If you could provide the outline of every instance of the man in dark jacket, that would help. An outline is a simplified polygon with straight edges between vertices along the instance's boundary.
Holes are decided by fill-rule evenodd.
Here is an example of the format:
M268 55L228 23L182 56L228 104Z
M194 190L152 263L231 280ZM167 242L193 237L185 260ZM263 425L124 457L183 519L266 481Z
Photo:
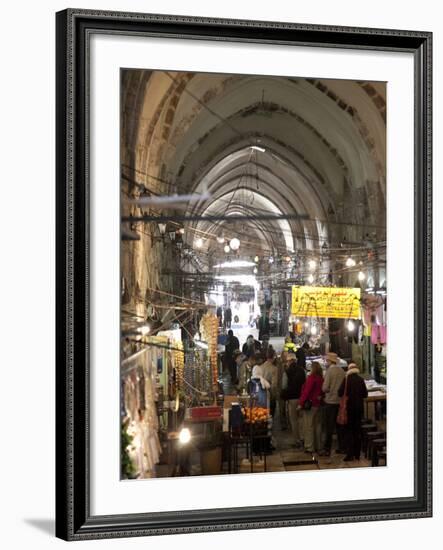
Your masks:
M348 398L347 405L347 411L348 421L345 427L345 440L346 452L345 461L359 460L361 449L361 421L363 416L364 404L364 400L368 395L366 385L363 379L359 374L359 370L355 363L350 363L345 377L338 391L339 398L346 394Z
M309 344L306 342L296 351L297 363L300 366L304 369L306 369L306 357L308 353L309 348Z
M286 371L287 383L285 394L288 405L288 414L294 440L294 444L296 448L301 448L303 438L301 416L298 406L303 384L305 383L306 375L305 371L296 361L292 361Z
M233 385L237 384L237 368L236 364L234 360L234 351L239 350L240 348L240 343L238 339L234 334L231 328L228 332L226 341L225 346L224 361L226 366L229 370L231 377L231 381Z
M224 311L224 326L229 329L231 327L232 317L232 311L230 307L227 307Z

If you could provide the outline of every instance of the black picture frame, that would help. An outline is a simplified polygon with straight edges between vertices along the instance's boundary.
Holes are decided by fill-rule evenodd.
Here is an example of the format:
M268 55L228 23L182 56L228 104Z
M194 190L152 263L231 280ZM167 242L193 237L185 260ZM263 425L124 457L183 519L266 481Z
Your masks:
M194 17L69 9L56 14L56 131L57 135L56 162L56 431L56 536L66 540L71 540L259 528L428 517L432 515L431 380L432 327L431 174L431 154L432 32L343 27L271 22L198 18ZM89 38L95 33L181 37L196 40L201 39L375 50L394 52L410 52L414 54L415 78L415 230L415 331L414 354L415 385L414 400L415 422L415 490L414 497L288 505L259 506L225 509L91 516L89 500L89 399L89 209Z

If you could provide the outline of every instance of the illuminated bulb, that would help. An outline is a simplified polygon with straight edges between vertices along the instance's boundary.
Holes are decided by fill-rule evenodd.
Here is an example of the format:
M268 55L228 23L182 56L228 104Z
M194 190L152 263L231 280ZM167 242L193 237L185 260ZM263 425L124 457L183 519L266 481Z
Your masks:
M139 330L142 335L146 335L150 333L150 327L149 325L145 325L141 327L140 326Z
M360 281L364 281L365 279L365 275L361 270L358 274L358 280Z
M305 322L304 325L307 329L309 327L309 323L307 322Z
M198 238L195 243L197 248L202 248L203 244L203 240L202 238Z
M224 237L220 237L220 236L216 238L216 239L219 244L223 244L225 241Z
M238 238L234 237L235 238L231 239L229 245L231 249L235 251L239 249L240 245L240 241Z
M258 270L257 267L254 267L253 272L255 274L257 274Z
M316 326L312 326L311 329L311 335L316 335L317 333L317 328Z
M259 257L256 255L254 258L254 262L258 263L259 261Z
M224 247L224 251L225 253L229 253L230 251L230 247L229 245L225 245Z
M295 323L299 323L300 321L297 317L295 320Z
M317 265L315 260L310 260L308 263L309 269L313 270L316 268L316 264Z
M269 263L271 264L274 263L274 258L271 256L269 259Z
M346 266L348 267L352 267L356 265L356 264L355 260L351 257L348 257L346 261Z
M185 233L185 229L183 228L179 228L178 233L182 235Z
M308 281L311 285L314 281L314 277L311 273L308 278Z
M355 323L351 320L349 320L347 324L347 328L349 332L352 332L353 331L355 327Z
M184 428L180 431L179 436L179 440L181 444L185 444L189 442L191 438L191 434L189 429L188 428Z

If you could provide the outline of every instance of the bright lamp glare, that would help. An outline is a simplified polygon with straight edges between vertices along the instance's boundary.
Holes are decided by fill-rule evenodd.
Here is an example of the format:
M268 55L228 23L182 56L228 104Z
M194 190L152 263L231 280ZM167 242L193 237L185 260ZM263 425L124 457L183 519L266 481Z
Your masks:
M352 267L356 265L356 264L355 260L351 257L348 257L346 261L346 266L348 267Z
M310 260L308 263L309 269L314 270L316 267L316 261L314 260Z
M351 320L349 320L347 324L347 328L349 332L352 332L353 331L355 327L355 323Z
M191 434L189 429L188 428L184 428L180 431L179 436L179 440L181 444L186 444L190 441L191 437Z
M224 251L225 253L229 253L230 251L230 247L229 245L225 245L224 247Z
M311 285L314 281L314 277L311 273L308 278L308 281Z
M214 265L214 268L236 268L247 267L251 267L255 265L253 262L251 262L244 260L233 260L231 261L223 262L219 264Z
M202 248L203 246L203 240L202 238L198 238L195 243L197 248Z
M225 240L224 237L220 237L220 236L216 238L216 239L219 244L223 244Z
M231 239L229 245L231 249L235 251L239 249L240 245L240 241L238 238L234 237L235 238Z
M364 281L365 279L365 275L361 270L358 274L358 280L360 281Z

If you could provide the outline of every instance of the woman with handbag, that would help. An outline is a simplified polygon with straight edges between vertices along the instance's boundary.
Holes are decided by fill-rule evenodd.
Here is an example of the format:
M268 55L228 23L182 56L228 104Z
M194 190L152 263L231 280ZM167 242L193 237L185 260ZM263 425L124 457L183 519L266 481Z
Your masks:
M299 409L303 410L303 422L304 442L305 452L310 453L321 450L321 427L319 411L322 403L323 391L322 393L323 375L321 366L318 362L314 361L311 366L311 373L307 378L302 390L299 402Z
M365 382L359 374L359 369L355 363L350 363L344 379L337 393L342 399L337 420L338 423L344 426L344 434L346 455L344 461L360 460L361 444L361 421L363 416L364 404L364 400L368 394Z

